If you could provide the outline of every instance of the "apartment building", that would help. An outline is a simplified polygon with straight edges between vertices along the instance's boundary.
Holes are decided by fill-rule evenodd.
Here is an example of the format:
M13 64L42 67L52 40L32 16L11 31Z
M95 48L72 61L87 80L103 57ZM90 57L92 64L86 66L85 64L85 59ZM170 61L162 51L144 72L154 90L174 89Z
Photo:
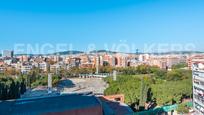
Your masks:
M30 72L33 68L33 66L29 64L22 64L21 69L21 73L26 74Z
M45 72L47 72L49 68L49 64L46 62L43 62L39 63L39 69Z
M115 55L115 66L118 67L126 67L127 65L127 56L126 55L122 55L118 54L119 55Z
M204 114L204 58L202 59L193 59L192 62L193 78L192 76L193 81L192 79L193 83L193 105L196 112L198 112L198 114L202 114L200 115Z
M28 62L29 61L29 57L25 55L21 56L18 56L17 59L21 62Z
M95 57L96 59L95 55L83 55L81 56L80 57L81 61L80 66L82 68L94 68L96 64L96 60Z
M192 55L194 56L190 56L187 60L189 70L192 70L192 60L199 59L204 59L204 55Z
M167 67L167 59L163 57L154 57L150 59L149 64L153 66L157 66L162 69L166 69Z
M50 65L50 70L51 72L55 72L56 73L60 71L60 69L64 69L64 70L68 69L66 64L62 62L58 62L60 63L56 63L52 65Z
M0 73L4 73L6 69L6 67L2 66L0 66Z
M9 50L3 50L2 53L2 57L6 57L11 58L14 56L14 52Z
M155 66L157 66L163 69L170 69L173 65L184 62L187 60L183 57L175 55L169 55L171 56L167 55L163 55L165 56L154 56L149 59L149 64Z
M103 57L103 65L107 65L107 64L111 66L115 66L116 64L115 65L116 61L115 63L116 59L113 55L108 54L104 54Z

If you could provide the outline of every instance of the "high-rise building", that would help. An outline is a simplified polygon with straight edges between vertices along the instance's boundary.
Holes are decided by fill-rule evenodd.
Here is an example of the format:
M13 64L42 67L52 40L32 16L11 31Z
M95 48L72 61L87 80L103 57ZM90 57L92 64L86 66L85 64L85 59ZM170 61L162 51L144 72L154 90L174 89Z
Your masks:
M9 50L3 50L2 53L2 57L7 57L12 58L14 54L14 52Z
M204 59L193 59L192 62L193 78L192 76L193 84L193 104L194 108L197 113L198 114L199 114L203 115L204 113Z

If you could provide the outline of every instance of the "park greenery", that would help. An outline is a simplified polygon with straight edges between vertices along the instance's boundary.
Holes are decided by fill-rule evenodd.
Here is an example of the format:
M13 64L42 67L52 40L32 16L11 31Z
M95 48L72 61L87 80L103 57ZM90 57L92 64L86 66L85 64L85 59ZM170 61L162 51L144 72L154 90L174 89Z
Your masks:
M110 86L104 91L105 95L121 94L125 94L125 102L135 111L154 108L153 107L166 105L179 104L178 111L185 113L187 111L185 106L183 105L182 100L186 98L191 98L192 94L192 74L190 70L183 69L186 67L186 64L182 63L181 64L173 65L171 71L170 71L156 67L157 66L142 65L135 67L130 67L114 68L108 65L99 67L100 73L112 73L115 69L118 73L117 78L114 82L113 77L108 77L104 79ZM47 86L48 76L49 71L47 72L42 72L39 68L35 68L27 74L22 74L18 71L13 69L6 71L4 74L0 75L0 100L14 99L19 98L21 94L22 94L29 88L34 88L40 86ZM57 86L58 82L64 77L68 78L72 77L76 77L80 74L95 74L95 68L85 68L73 67L68 70L61 69L53 73L53 86ZM145 104L152 105L145 109Z
M38 86L47 86L48 82L47 84L48 80L48 73L43 73L37 68L34 69L28 74L23 75L27 78L27 81L29 88L34 88ZM53 86L57 86L58 83L61 79L62 78L60 72L57 74L56 73L52 75L52 84Z
M188 66L187 63L180 63L178 64L172 65L172 69L179 69L184 68Z
M2 74L0 74L0 100L16 99L20 98L21 95L25 93L27 89L31 89L35 88L39 86L47 86L48 77L48 73L44 73L39 70L38 68L35 68L27 74L22 74L13 69L9 70ZM57 85L61 79L61 78L60 74L53 74L52 79L52 84L53 86L57 86Z
M125 96L125 102L131 106L135 111L140 110L142 110L139 108L143 107L144 108L146 103L153 103L153 107L167 105L177 104L181 104L183 99L187 98L191 98L192 94L192 81L191 77L192 75L190 70L180 69L177 68L177 64L176 67L170 71L164 70L154 66L143 65L137 66L139 67L120 68L117 70L120 74L117 76L117 80L115 82L112 77L109 77L104 79L109 85L109 86L105 91L105 95L122 94L126 95ZM148 108L146 109L152 109L150 108L152 107Z
M16 99L21 97L20 96L20 95L25 93L26 90L26 86L25 79L21 77L19 78L14 78L2 76L0 76L0 100Z
M187 104L188 103L182 103L178 105L178 107L177 112L183 114L184 112L184 114L189 112L189 110Z

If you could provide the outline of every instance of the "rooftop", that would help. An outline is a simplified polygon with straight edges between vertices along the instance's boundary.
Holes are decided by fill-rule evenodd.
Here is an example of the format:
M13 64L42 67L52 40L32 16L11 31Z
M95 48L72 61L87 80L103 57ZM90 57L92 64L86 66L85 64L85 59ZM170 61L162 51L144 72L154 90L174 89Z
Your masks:
M94 96L80 95L76 94L72 94L70 95L63 95L50 97L36 98L23 99L15 100L4 101L0 102L0 114L3 115L37 115L41 114L54 113L71 111L73 112L74 110L88 109L96 107L101 107L100 101ZM102 108L101 111L97 112L98 113L102 112Z

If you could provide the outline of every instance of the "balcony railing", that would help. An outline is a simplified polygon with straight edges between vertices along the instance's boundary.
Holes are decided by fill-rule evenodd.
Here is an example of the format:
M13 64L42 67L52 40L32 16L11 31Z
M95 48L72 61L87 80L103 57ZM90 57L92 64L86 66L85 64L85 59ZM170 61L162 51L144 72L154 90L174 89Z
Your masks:
M194 79L193 83L194 83L195 86L199 86L200 88L204 89L204 82L198 79Z
M199 95L196 95L195 93L194 98L198 101L203 105L204 105L204 97Z
M204 78L204 73L203 72L195 71L193 73L194 78L196 76L197 77Z
M197 103L195 103L195 107L200 113L204 114L204 107Z

